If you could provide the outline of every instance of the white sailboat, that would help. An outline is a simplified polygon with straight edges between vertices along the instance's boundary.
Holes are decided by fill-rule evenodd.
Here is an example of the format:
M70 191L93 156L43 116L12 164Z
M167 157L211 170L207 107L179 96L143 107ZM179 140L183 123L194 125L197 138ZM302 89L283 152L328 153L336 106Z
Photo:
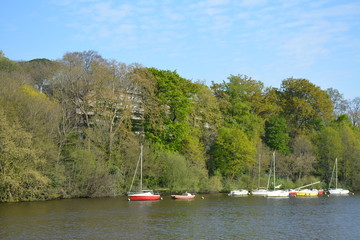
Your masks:
M346 195L350 193L350 191L345 189L339 188L338 187L338 161L336 157L334 167L333 169L331 178L329 186L331 186L334 173L335 171L335 188L331 188L328 190L330 194L337 195Z
M269 185L271 173L271 167L270 170L267 186L266 188L261 188L260 185L260 180L261 168L260 161L261 155L259 159L258 174L258 189L255 189L251 191L251 195L256 196L266 196L268 192Z
M227 195L232 196L247 196L249 195L249 191L245 189L241 189L237 190L235 190L229 191L231 192Z
M158 194L154 194L152 190L143 190L142 187L142 177L143 179L142 172L142 167L143 157L142 159L143 151L143 145L141 145L139 158L137 164L136 168L128 194L127 194L129 198L128 200L135 201L141 201L156 200L160 200L161 198L162 197ZM131 191L134 181L138 167L138 166L140 162L140 187L139 191L135 192L131 192Z
M282 187L281 186L281 185L276 186L276 173L275 156L275 152L273 152L273 182L274 190L270 191L268 191L267 195L266 193L266 197L289 197L289 191L279 190L278 188Z

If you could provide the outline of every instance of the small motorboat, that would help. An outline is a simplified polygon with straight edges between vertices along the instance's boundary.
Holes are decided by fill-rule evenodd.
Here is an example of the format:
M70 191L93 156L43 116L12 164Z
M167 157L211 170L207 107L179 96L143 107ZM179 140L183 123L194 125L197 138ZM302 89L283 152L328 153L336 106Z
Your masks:
M244 189L239 189L241 190L233 190L227 195L232 196L247 196L249 195L249 191Z
M187 192L184 193L180 195L171 195L171 198L174 199L191 199L195 198L195 195Z

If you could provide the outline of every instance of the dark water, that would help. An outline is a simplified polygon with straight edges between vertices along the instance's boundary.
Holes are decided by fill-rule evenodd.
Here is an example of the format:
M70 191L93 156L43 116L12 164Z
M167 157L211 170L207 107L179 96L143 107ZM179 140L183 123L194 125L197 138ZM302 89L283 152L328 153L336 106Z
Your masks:
M126 197L94 199L83 199L59 200L44 202L20 203L0 203L0 239L145 239L288 239L360 239L360 195L335 197L275 199L269 199L261 197L230 197L225 194L207 194L209 195L198 195L195 200L173 200L168 196L164 196L164 200L153 202L128 202Z

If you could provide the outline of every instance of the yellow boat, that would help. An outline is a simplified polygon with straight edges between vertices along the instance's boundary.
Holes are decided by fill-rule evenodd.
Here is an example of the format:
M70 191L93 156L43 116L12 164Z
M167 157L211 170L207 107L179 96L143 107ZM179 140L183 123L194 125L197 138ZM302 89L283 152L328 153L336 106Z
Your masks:
M304 190L297 191L296 194L297 197L317 197L318 195L318 190L314 189L302 189Z

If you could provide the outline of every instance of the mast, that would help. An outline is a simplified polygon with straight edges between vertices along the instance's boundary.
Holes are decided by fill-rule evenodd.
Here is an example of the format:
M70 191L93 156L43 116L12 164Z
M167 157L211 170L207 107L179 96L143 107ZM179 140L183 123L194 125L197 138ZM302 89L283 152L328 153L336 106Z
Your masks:
M271 178L272 176L273 163L273 159L272 161L270 161L269 173L268 178L266 190L269 190Z
M142 191L142 144L141 146L139 158L137 162L133 177L130 187L129 192L131 192L132 188L137 172L139 164L140 161L141 163L141 180L140 187Z
M258 188L260 188L260 167L261 153L259 156L259 160L258 173Z
M143 157L142 159L143 153L143 146L141 143L140 154L140 191L142 191L142 179L143 181L142 169Z
M276 177L275 170L275 150L273 153L273 161L274 175L273 184L274 186L274 190L276 190L275 187L275 181Z
M338 187L337 188L338 178L338 169L337 158L336 158L335 162L336 174L335 172L336 176L335 174L336 178L335 180L336 182L336 190Z

